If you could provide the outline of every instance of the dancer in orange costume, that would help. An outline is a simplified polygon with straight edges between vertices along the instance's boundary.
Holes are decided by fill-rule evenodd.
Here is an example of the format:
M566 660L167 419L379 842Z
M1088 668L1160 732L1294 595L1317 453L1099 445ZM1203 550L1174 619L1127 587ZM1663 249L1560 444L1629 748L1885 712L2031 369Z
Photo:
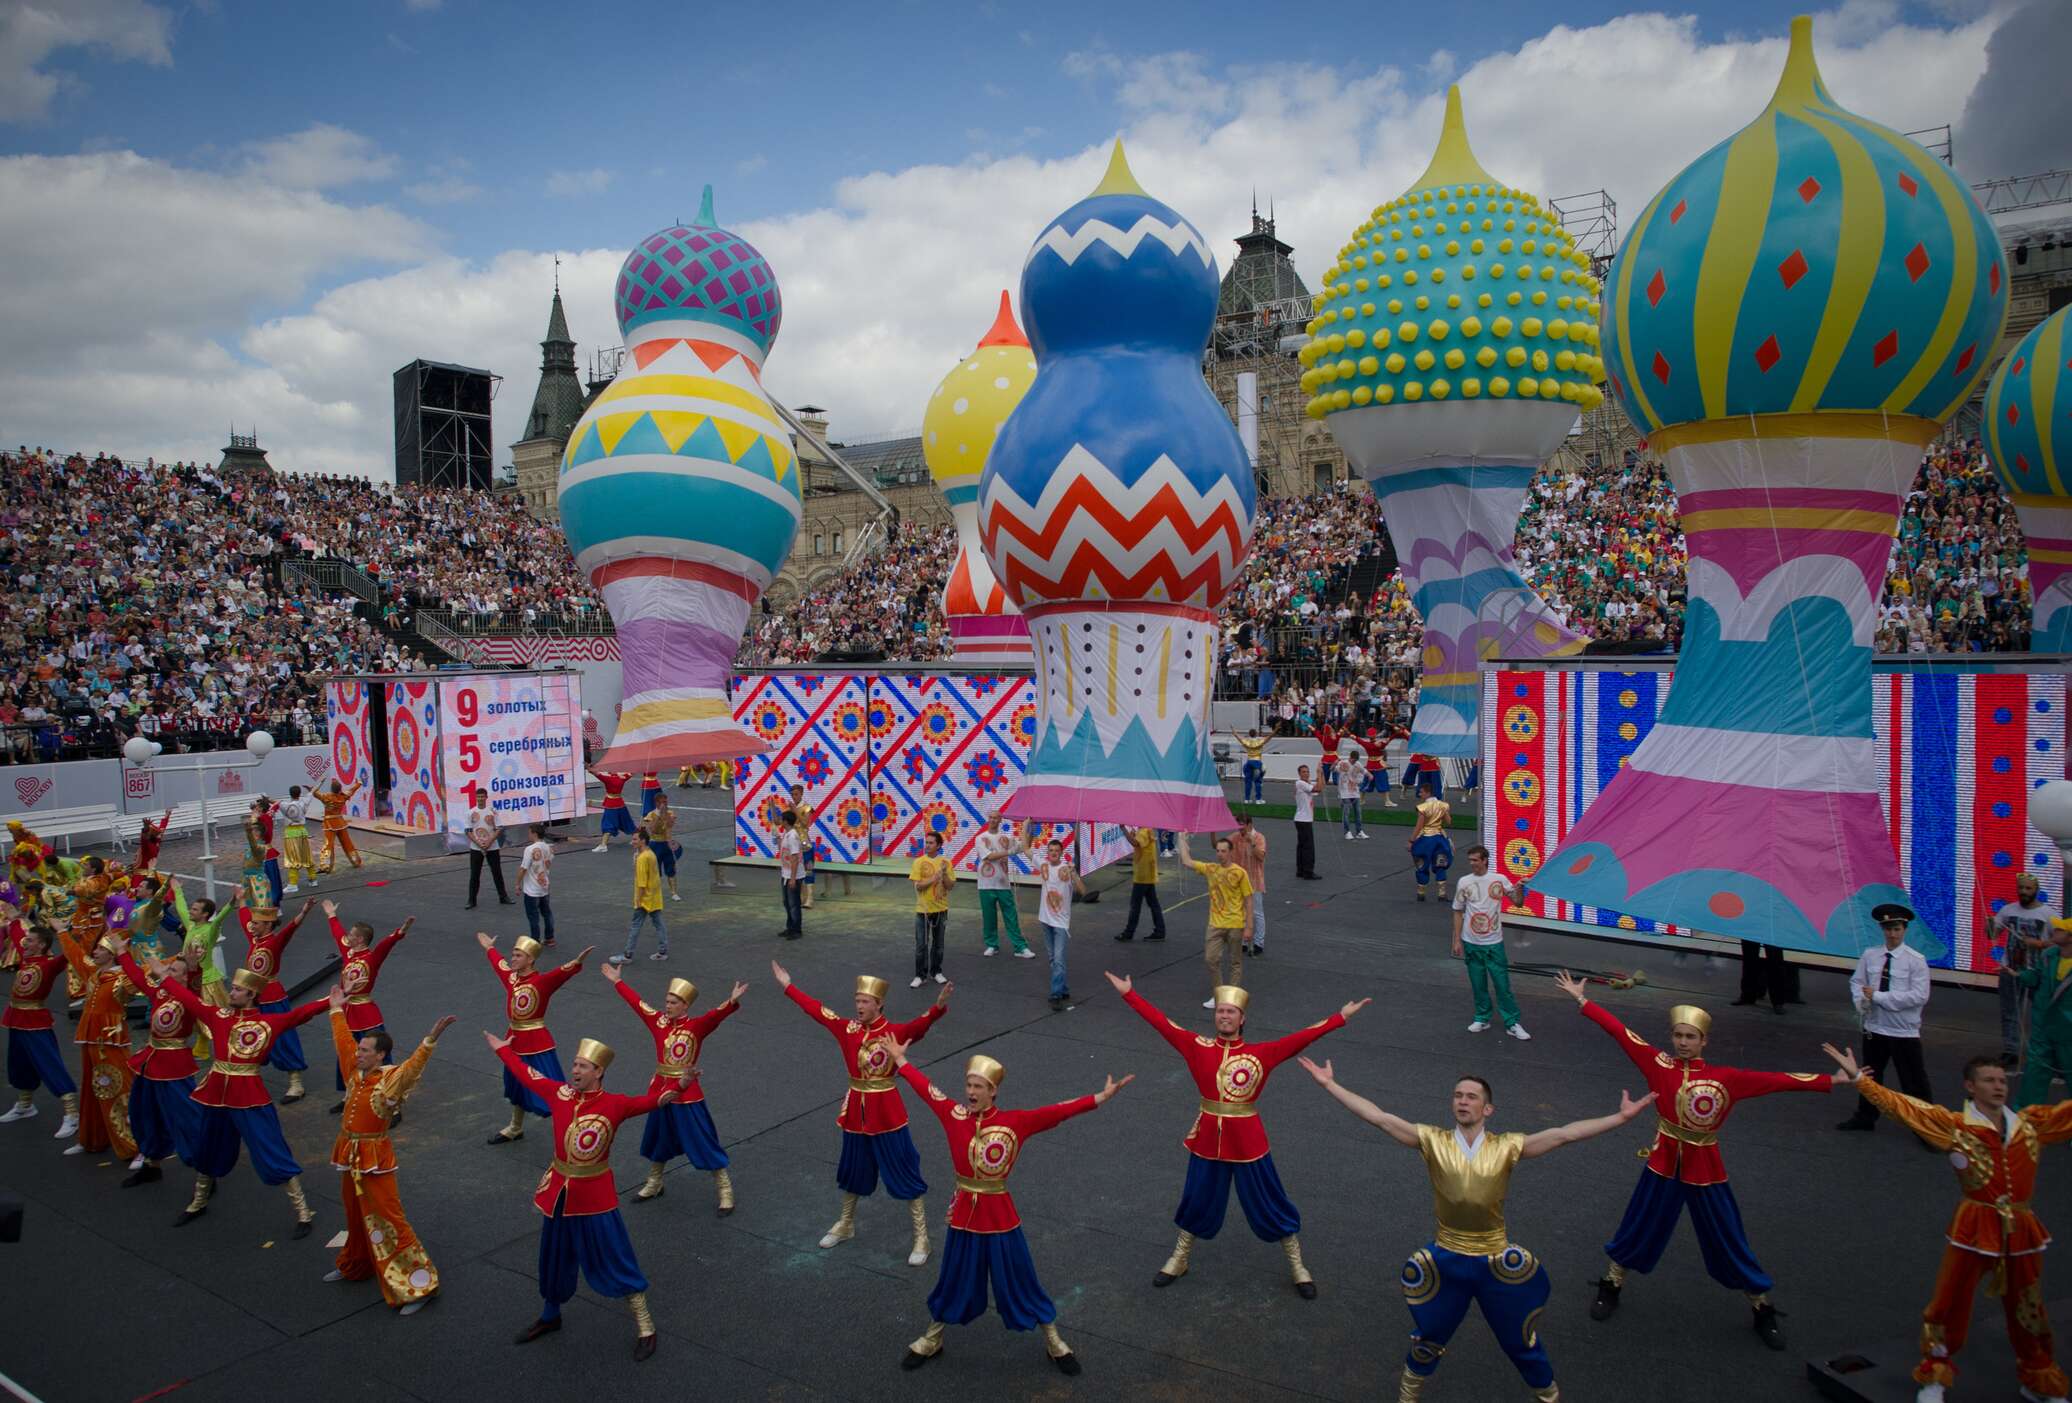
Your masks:
M81 1050L81 1082L86 1093L80 1097L80 1122L76 1141L63 1153L70 1155L113 1149L126 1166L139 1153L130 1126L128 1109L132 1077L128 1061L131 1051L126 1006L134 992L117 963L118 952L109 937L100 938L89 953L70 930L58 932L68 965L85 988L85 1004L75 1028L74 1040Z
M2068 1392L2067 1374L2054 1360L2054 1342L2041 1289L2042 1254L2051 1237L2031 1209L2041 1147L2072 1140L2072 1100L2014 1110L2009 1105L2009 1076L1997 1056L1973 1057L1962 1073L1968 1099L1960 1112L1882 1088L1851 1053L1823 1044L1841 1068L1837 1083L1852 1083L1877 1110L1900 1121L1931 1147L1949 1153L1963 1195L1950 1223L1932 1298L1922 1315L1921 1360L1913 1372L1921 1403L1940 1403L1956 1377L1955 1358L1965 1345L1978 1284L1985 1279L1989 1295L2001 1297L2022 1399L2061 1400Z
M89 856L81 862L78 877L69 884L72 905L69 923L70 932L82 950L92 951L106 932L107 922L106 898L123 869L97 856ZM73 1000L84 999L86 991L85 978L74 968L67 971L67 996Z
M389 1132L390 1123L420 1079L440 1036L456 1019L451 1014L440 1019L413 1053L400 1065L386 1066L393 1044L385 1030L356 1038L348 1025L343 986L333 986L329 998L329 1022L340 1073L347 1083L346 1102L331 1162L341 1172L341 1190L349 1236L325 1282L376 1279L387 1303L402 1315L414 1314L439 1288L439 1275L405 1215L395 1181L396 1160Z
M327 790L320 790L316 796L323 809L322 824L324 839L317 871L328 875L334 868L334 848L342 848L351 866L357 869L364 865L351 839L345 814L346 806L362 786L357 782L349 788L342 788L337 780L332 779Z

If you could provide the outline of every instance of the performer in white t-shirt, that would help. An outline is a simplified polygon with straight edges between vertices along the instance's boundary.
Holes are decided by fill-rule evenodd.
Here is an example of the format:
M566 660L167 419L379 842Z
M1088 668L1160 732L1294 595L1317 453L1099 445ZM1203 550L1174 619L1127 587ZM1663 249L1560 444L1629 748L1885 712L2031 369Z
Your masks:
M1364 828L1361 796L1366 780L1365 768L1367 753L1357 740L1347 735L1340 743L1337 774L1343 837L1347 840L1368 838Z
M1054 1012L1063 1009L1071 998L1066 970L1066 953L1069 936L1072 898L1075 892L1083 896L1086 890L1074 865L1065 859L1063 841L1053 838L1046 844L1043 858L1036 863L1036 872L1042 883L1039 900L1039 918L1044 930L1050 961L1050 1004Z
M1300 765L1293 788L1294 800L1293 823L1296 839L1297 878L1314 880L1319 878L1315 871L1314 810L1316 790L1308 765Z
M550 947L555 944L555 925L549 897L550 878L553 850L544 824L534 823L530 828L531 841L522 852L520 866L521 895L532 939Z
M996 955L999 944L999 928L1004 925L1015 957L1028 959L1036 956L1022 935L1012 885L1012 858L1027 849L1027 835L1022 827L1008 822L996 808L988 816L988 828L974 839L984 956Z
M1452 954L1466 963L1474 1001L1474 1019L1467 1030L1480 1033L1491 1026L1491 985L1496 1011L1501 1017L1508 1033L1519 1040L1529 1040L1510 987L1508 963L1502 932L1503 904L1515 893L1504 876L1490 872L1488 848L1478 844L1467 850L1470 873L1457 881L1452 903Z

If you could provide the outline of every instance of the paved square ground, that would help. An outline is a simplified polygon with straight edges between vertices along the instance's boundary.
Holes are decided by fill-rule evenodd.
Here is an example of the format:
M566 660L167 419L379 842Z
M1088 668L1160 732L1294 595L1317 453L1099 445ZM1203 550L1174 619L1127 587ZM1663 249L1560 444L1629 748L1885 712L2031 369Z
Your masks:
M669 975L695 978L708 1005L743 978L752 991L703 1056L708 1101L734 1165L740 1211L716 1217L710 1180L676 1162L661 1200L639 1204L638 1124L620 1137L614 1164L663 1341L654 1361L632 1363L632 1326L619 1303L579 1294L561 1334L519 1350L510 1338L534 1316L538 1218L528 1199L551 1150L543 1123L507 1149L482 1143L506 1118L497 1065L475 1029L502 1030L500 993L471 937L525 932L519 906L464 911L465 862L378 863L320 891L385 930L414 913L418 926L385 968L378 999L405 1046L445 1011L459 1015L396 1135L404 1203L442 1272L442 1295L415 1318L395 1319L371 1284L323 1285L341 1216L330 1158L329 1070L281 1117L320 1217L311 1239L291 1241L289 1205L241 1164L198 1224L175 1231L189 1176L125 1192L107 1155L61 1158L52 1113L0 1128L0 1183L29 1200L24 1242L0 1251L5 1372L43 1400L242 1399L713 1397L731 1399L1391 1398L1410 1323L1395 1281L1403 1260L1432 1236L1430 1193L1417 1156L1353 1120L1291 1064L1268 1087L1263 1115L1321 1295L1298 1299L1276 1248L1253 1239L1234 1206L1222 1236L1196 1246L1193 1273L1166 1291L1149 1284L1169 1248L1196 1095L1173 1054L1107 988L1102 969L1124 973L1179 1022L1207 1025L1203 882L1167 868L1170 941L1117 945L1127 886L1075 911L1069 1011L1048 1009L1045 962L980 957L975 889L961 884L950 917L951 1011L918 1050L926 1071L948 1087L977 1049L1007 1064L1006 1101L1025 1106L1098 1090L1106 1072L1138 1077L1110 1106L1051 1131L1025 1152L1012 1184L1038 1268L1086 1374L1068 1381L1047 1364L1040 1341L985 1320L950 1332L945 1356L913 1376L897 1368L905 1344L923 1330L936 1267L907 1268L907 1215L882 1195L862 1204L855 1241L825 1253L815 1245L838 1207L833 1178L842 1072L831 1041L778 994L768 963L782 958L802 988L840 1009L859 971L894 979L891 1015L912 1016L935 990L908 990L912 900L904 883L824 880L803 941L784 942L773 878L751 873L736 893L708 895L705 858L731 850L725 796L683 790L684 900L668 906L672 959L625 967L652 1003ZM1894 1129L1843 1136L1844 1096L1784 1095L1738 1109L1722 1141L1754 1247L1774 1276L1792 1351L1763 1349L1739 1297L1706 1279L1687 1227L1608 1325L1587 1320L1591 1283L1638 1172L1651 1121L1520 1167L1508 1211L1512 1236L1545 1261L1555 1292L1540 1325L1567 1399L1729 1401L1814 1396L1804 1359L1908 1333L1928 1292L1955 1190L1947 1164ZM1366 994L1376 1002L1317 1048L1348 1085L1400 1114L1444 1124L1452 1079L1474 1071L1496 1084L1499 1128L1530 1128L1611 1111L1639 1077L1548 979L1520 969L1515 981L1532 1042L1470 1033L1465 973L1448 955L1446 908L1414 902L1400 827L1351 843L1319 824L1320 882L1295 882L1289 825L1270 821L1268 957L1249 966L1255 1036L1280 1035ZM1752 1066L1821 1071L1820 1041L1854 1033L1841 978L1808 972L1805 1005L1783 1016L1731 1007L1737 963L1565 937L1513 935L1513 964L1643 967L1647 986L1602 998L1645 1037L1666 1039L1665 1009L1692 1000L1714 1010L1716 1058ZM580 1036L601 1036L621 1053L608 1085L636 1090L649 1070L646 1037L595 969L625 935L632 857L568 846L555 866L563 955L595 942L599 957L554 1000L551 1023L566 1058ZM1939 989L1930 1008L1930 1062L1939 1095L1954 1100L1961 1058L1998 1047L1992 996ZM1426 1397L1472 1400L1526 1396L1484 1324L1469 1319ZM938 1127L914 1111L938 1251L952 1177ZM2047 1224L2072 1225L2072 1176L2051 1165L2035 1204ZM289 979L313 973L331 951L319 923L291 947ZM1964 1396L2012 1396L2013 1381L1974 1375ZM166 866L192 871L190 843L170 849ZM320 1021L306 1031L314 1065L326 1048ZM1997 1304L1984 1303L1976 1333L1997 1330Z

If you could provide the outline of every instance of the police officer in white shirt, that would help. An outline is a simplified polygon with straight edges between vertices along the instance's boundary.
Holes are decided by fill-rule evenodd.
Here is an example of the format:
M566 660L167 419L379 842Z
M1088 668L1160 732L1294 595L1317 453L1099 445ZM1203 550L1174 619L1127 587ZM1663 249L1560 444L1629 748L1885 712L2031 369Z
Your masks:
M1885 903L1874 908L1872 915L1884 935L1883 943L1864 950L1851 980L1851 996L1863 1020L1863 1061L1885 1085L1887 1064L1897 1067L1900 1091L1924 1101L1933 1099L1922 1053L1921 1018L1930 993L1930 977L1925 957L1904 942L1915 913L1900 903ZM1879 1112L1860 1096L1855 1112L1836 1127L1846 1131L1874 1130Z

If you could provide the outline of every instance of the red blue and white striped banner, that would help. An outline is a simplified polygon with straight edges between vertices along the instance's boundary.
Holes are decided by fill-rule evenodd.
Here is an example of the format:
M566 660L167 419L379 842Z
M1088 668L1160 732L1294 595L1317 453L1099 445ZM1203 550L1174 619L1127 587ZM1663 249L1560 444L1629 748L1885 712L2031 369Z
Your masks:
M1875 672L1873 717L1884 815L1913 906L1943 948L1929 960L1938 967L1981 972L1994 967L1985 925L1992 912L2014 898L2014 879L2024 871L2037 875L2048 900L2058 900L2064 873L2056 846L2027 820L2027 794L2040 783L2066 775L2066 679L2063 674L1893 669ZM1670 669L1609 670L1548 668L1485 672L1483 757L1486 800L1481 831L1500 871L1527 883L1650 731L1672 684ZM1614 911L1543 897L1527 888L1526 909L1549 918L1628 931L1690 932Z

